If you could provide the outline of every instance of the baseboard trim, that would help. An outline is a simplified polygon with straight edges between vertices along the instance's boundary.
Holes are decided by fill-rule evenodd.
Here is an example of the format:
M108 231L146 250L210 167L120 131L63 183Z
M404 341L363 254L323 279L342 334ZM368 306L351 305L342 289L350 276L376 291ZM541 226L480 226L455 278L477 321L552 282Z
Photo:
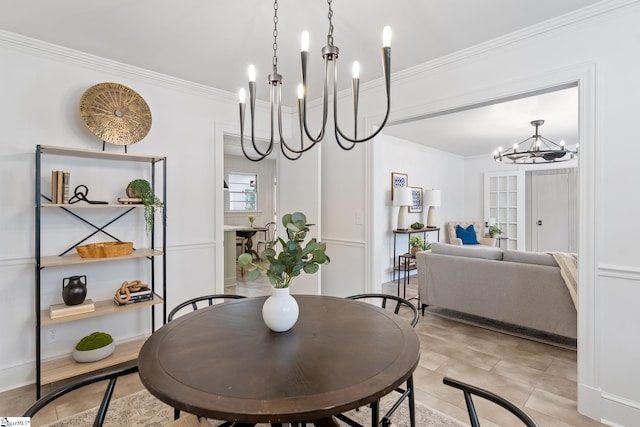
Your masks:
M29 361L2 368L0 372L0 392L4 392L18 388L35 384L34 383L35 373L35 361ZM34 390L34 401L35 399L35 388Z
M635 425L640 418L640 402L633 401L610 393L602 392L601 390L582 384L578 384L578 408L580 413L609 426L620 427Z
M636 425L640 419L640 403L636 402L608 393L602 393L601 414L601 422L607 425L620 427Z
M596 420L600 420L601 412L601 393L598 389L579 383L578 386L578 411L582 414Z

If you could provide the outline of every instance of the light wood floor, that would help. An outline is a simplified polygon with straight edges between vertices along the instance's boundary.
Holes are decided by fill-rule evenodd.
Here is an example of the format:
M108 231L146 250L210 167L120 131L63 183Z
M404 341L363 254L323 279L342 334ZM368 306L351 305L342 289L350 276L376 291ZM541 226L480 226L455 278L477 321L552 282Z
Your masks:
M521 408L536 420L540 426L558 427L571 426L599 426L603 425L577 413L576 352L453 321L427 313L418 323L416 329L421 341L421 361L414 375L417 400L469 425L462 392L442 384L442 377L447 376L485 388L508 399ZM59 399L57 405L50 405L33 420L32 425L39 425L64 418L99 404L103 387L98 385L89 389L84 389ZM0 416L19 416L35 399L34 385L0 393ZM476 405L480 414L482 427L509 427L521 425L513 416L489 403L476 399ZM226 289L227 292L250 296L267 295L271 292L267 280L246 283L239 275L237 285ZM133 393L143 388L136 376L120 379L115 392L115 398ZM407 298L415 296L417 287L414 277L407 289ZM384 284L383 292L396 294L395 283ZM57 385L44 387L44 394Z

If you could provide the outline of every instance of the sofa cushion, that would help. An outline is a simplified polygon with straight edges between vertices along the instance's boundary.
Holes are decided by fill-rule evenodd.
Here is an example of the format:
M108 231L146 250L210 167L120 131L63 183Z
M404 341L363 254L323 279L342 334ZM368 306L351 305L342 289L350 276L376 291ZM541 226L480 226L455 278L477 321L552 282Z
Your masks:
M432 253L436 254L458 256L494 260L503 260L503 252L501 248L490 247L482 245L464 246L460 246L443 243L433 242L431 248Z
M552 266L556 267L558 265L552 255L542 252L528 252L513 250L504 250L503 261L515 262L540 265Z
M456 237L461 239L464 245L475 245L479 244L478 239L477 241L476 231L473 224L470 224L466 229L459 225L456 226Z

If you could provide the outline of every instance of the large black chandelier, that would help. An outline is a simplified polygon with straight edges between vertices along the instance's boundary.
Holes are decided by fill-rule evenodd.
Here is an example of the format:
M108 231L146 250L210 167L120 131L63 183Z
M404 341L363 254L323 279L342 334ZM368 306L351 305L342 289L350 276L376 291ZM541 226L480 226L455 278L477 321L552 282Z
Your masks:
M500 147L493 153L494 161L505 163L530 164L534 164L560 162L577 159L578 149L577 143L574 150L567 148L564 141L556 143L546 138L539 134L539 127L544 124L544 120L535 120L530 122L535 128L535 134L519 143L514 144L510 149L504 150Z
M333 79L333 98L334 132L337 143L343 150L350 150L360 143L371 140L382 130L388 120L390 108L390 50L391 32L390 27L384 26L382 56L387 103L385 116L380 126L370 135L361 139L357 137L359 90L359 63L354 61L352 86L354 118L354 130L352 138L348 136L339 128L337 113L337 63L339 48L333 44L332 0L327 0L329 10L328 15L329 27L327 37L327 44L321 51L324 62L324 73L322 126L316 135L312 135L307 126L307 72L309 41L309 35L307 31L302 32L301 44L302 83L298 85L298 118L300 128L299 147L288 144L283 137L282 126L282 77L277 70L278 1L274 0L273 56L272 73L267 77L270 88L270 122L271 134L268 146L261 150L256 143L254 135L254 122L256 95L256 71L253 65L249 65L249 93L251 140L252 150L246 150L244 138L244 128L246 93L244 89L239 91L240 129L240 141L244 156L251 161L259 161L271 154L274 144L275 123L277 123L279 141L282 153L287 159L296 160L305 152L311 149L324 138L328 114L329 95L332 75ZM311 141L305 146L305 136Z

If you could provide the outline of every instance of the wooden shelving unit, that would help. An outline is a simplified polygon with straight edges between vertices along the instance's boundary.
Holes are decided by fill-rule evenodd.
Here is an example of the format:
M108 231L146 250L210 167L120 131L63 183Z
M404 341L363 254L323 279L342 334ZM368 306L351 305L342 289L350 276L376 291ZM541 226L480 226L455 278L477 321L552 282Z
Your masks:
M108 214L110 210L115 214L107 225L119 220L131 212L139 211L140 204L121 204L117 203L99 204L78 203L74 204L51 204L42 190L43 173L42 168L42 156L59 156L88 159L87 162L95 161L100 162L132 162L150 166L151 184L154 188L157 177L156 169L161 165L162 183L162 199L166 206L166 158L162 156L145 155L67 148L42 145L38 145L36 149L35 204L35 271L36 345L36 382L37 398L40 398L42 385L77 376L136 359L145 338L121 343L116 342L116 348L113 354L105 359L91 363L77 363L71 355L43 362L42 353L43 328L107 316L112 316L133 310L149 310L151 321L151 327L146 336L155 330L155 308L162 305L162 322L166 322L166 306L163 299L166 294L166 212L162 209L162 242L156 242L154 230L150 231L150 248L135 248L131 255L105 258L82 258L70 248L62 251L57 255L42 256L41 252L42 240L47 231L46 226L42 226L42 216L56 210L62 211L91 225L96 229L84 239L98 233L105 233L110 241L118 239L92 223L83 215L91 211L100 210ZM59 317L52 319L48 305L43 306L41 299L43 270L66 266L70 267L95 263L118 263L126 260L136 260L149 263L147 282L155 295L152 300L119 306L110 299L94 301L95 311ZM160 258L161 266L159 277L156 273L156 258ZM122 279L114 268L114 282L122 283Z

